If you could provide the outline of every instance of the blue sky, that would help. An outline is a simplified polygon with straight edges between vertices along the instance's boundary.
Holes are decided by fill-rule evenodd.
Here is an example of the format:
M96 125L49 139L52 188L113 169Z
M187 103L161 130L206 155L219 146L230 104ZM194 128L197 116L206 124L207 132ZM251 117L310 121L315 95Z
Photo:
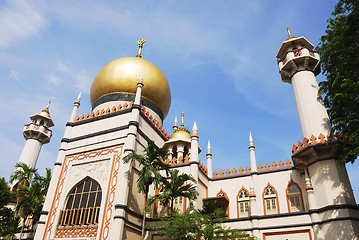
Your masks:
M22 135L23 126L30 122L29 117L45 108L48 100L52 101L50 111L55 125L51 142L42 148L37 167L43 173L45 167L53 168L65 125L71 113L73 104L80 90L83 94L79 114L91 112L89 92L93 80L102 67L118 57L136 56L138 38L147 38L143 51L143 58L153 63L163 71L170 84L172 95L172 104L164 125L166 130L171 134L174 117L185 112L185 126L190 130L195 120L199 128L200 146L205 151L208 139L211 140L214 170L238 168L249 165L248 134L252 132L256 149L257 163L276 162L290 158L292 145L302 139L291 85L281 81L275 57L280 45L287 37L286 27L290 27L293 36L305 36L315 47L326 30L327 21L337 1L320 0L316 1L244 1L240 0L195 1L0 1L0 109L2 113L0 120L0 151L2 155L0 174L8 179L17 161L25 141ZM359 197L359 175L358 163L347 165L355 194ZM325 76L319 75L316 80L322 81ZM202 152L200 159L205 162L205 156Z

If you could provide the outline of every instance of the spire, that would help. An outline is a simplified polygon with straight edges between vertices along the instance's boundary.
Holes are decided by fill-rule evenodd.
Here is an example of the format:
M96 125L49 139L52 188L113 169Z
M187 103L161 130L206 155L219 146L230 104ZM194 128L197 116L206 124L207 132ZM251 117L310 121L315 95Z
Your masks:
M198 130L196 122L195 121L192 129L192 135L194 135L198 136Z
M252 147L254 148L255 147L253 143L253 140L251 132L249 134L249 148L253 148Z
M252 135L253 134L249 133L249 150L250 154L251 170L253 172L257 172L257 167L255 153L255 147L253 143L253 140Z
M141 54L143 46L143 45L146 41L146 38L141 38L141 40L140 38L138 42L139 48L139 49L138 53L136 57L142 58Z
M173 132L174 132L178 129L177 120L177 116L175 116L175 118L173 128Z
M210 140L208 140L207 150L207 154L211 154L211 151Z
M78 96L76 101L73 103L76 104L80 105L81 97L81 93L82 95L81 91Z
M292 36L290 32L290 28L288 27L287 27L288 39L287 40L293 39L297 37Z
M208 140L207 151L206 157L207 161L207 170L208 170L207 174L209 178L212 178L213 177L212 168L212 155L211 151L210 140Z
M140 105L141 99L142 88L144 84L143 83L143 75L142 72L139 78L139 82L137 84L137 88L135 98L134 104Z

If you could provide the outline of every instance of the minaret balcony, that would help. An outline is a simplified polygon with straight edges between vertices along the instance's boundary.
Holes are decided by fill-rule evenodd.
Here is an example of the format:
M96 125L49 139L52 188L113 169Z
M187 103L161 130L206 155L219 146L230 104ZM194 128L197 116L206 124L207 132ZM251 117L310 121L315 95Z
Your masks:
M309 49L305 47L301 47L303 48L295 49L291 50L286 53L283 58L279 59L278 62L279 69L283 82L291 83L291 79L294 74L300 71L312 71L317 76L320 72L320 58L318 53Z
M50 140L52 135L52 131L46 127L41 125L36 125L38 124L30 123L32 124L25 125L23 130L23 134L26 140L31 139L35 139L39 141L44 144L48 143Z

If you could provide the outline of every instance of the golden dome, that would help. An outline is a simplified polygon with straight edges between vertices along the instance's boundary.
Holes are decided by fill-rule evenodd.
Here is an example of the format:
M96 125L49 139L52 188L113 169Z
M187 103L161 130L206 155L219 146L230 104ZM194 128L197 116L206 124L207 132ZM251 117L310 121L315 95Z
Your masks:
M162 71L153 64L139 57L125 57L114 60L106 65L97 75L92 84L90 93L91 103L93 107L95 102L105 95L116 93L125 93L136 94L137 84L142 73L143 76L143 81L144 85L142 89L142 97L154 103L162 112L164 120L169 110L171 102L171 94L168 82Z
M184 128L181 127L173 133L170 138L171 139L177 139L182 138L187 139L191 139L191 136L188 130Z

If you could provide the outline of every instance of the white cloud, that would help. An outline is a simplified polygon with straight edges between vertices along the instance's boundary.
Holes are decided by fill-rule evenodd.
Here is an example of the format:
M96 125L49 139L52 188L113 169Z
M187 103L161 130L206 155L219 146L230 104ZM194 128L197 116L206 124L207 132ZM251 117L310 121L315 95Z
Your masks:
M30 36L39 34L40 30L44 28L46 24L44 17L27 1L9 1L7 5L3 5L0 9L0 47L6 47L15 42L21 39L24 39Z
M16 80L16 81L20 81L19 73L17 71L13 70L11 70L10 73L10 78Z
M56 65L55 70L54 68L51 74L50 74L46 77L48 82L56 86L60 86L61 85L66 87L70 86L74 86L79 90L83 92L88 93L89 91L89 85L90 87L93 79L93 75L91 74L85 69L70 63L66 64L62 62L58 62Z

